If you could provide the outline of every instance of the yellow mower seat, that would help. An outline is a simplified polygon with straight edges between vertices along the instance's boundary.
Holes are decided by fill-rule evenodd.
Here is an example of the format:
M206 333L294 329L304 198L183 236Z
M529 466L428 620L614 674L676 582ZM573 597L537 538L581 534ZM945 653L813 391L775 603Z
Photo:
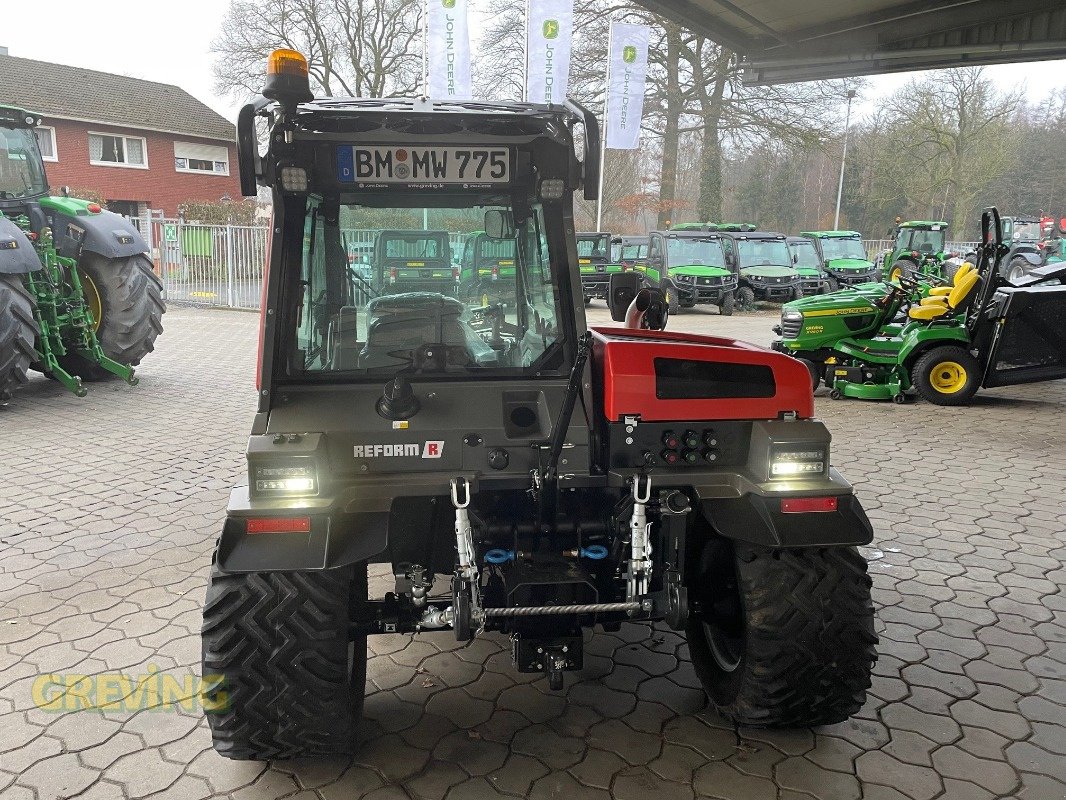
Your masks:
M930 321L940 318L958 310L971 296L979 280L977 271L970 269L962 278L957 280L948 296L941 303L941 298L925 298L931 302L927 303L923 300L921 304L910 309L908 315L911 319L923 321Z
M974 271L975 267L970 262L964 262L958 269L953 277L951 285L938 286L931 289L928 294L928 297L944 297L946 298L963 277L970 272Z

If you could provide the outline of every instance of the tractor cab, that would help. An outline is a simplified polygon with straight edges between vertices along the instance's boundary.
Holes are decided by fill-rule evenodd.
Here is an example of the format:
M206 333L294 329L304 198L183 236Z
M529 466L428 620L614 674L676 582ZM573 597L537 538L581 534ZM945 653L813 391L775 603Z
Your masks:
M943 274L943 266L946 256L946 240L948 223L941 221L907 221L898 226L892 250L885 255L883 262L883 279L887 281L897 281L902 274L918 278L927 275L942 277L951 277Z
M821 263L825 271L830 290L881 280L881 273L870 259L862 242L861 233L854 231L811 231L800 233L801 237L808 239L816 249Z
M610 275L622 271L622 266L614 255L614 237L608 232L584 232L577 234L577 254L583 292L586 305L593 299L606 299Z
M0 105L0 211L11 217L24 213L32 207L32 202L48 195L48 184L43 162L34 130L41 118L17 108Z

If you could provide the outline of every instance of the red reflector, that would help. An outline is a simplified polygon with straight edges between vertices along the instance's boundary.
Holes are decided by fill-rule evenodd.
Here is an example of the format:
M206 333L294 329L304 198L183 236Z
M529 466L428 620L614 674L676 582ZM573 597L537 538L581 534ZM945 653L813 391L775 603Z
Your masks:
M99 204L93 203L89 203L86 208L90 214L97 214L102 213L102 208Z
M838 507L838 497L813 497L785 498L781 500L781 513L835 512Z
M247 534L271 533L310 533L310 517L281 518L277 517L268 518L247 518L246 523L246 530Z

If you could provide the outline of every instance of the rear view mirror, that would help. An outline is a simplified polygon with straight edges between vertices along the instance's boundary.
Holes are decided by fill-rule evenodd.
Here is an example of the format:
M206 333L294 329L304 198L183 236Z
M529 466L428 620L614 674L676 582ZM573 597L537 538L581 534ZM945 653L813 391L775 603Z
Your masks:
M626 314L642 285L642 277L636 272L619 272L610 274L607 300L613 321L623 323L626 319Z
M513 239L515 235L515 229L513 219L511 212L497 209L490 209L485 212L484 223L484 228L487 236L492 239Z

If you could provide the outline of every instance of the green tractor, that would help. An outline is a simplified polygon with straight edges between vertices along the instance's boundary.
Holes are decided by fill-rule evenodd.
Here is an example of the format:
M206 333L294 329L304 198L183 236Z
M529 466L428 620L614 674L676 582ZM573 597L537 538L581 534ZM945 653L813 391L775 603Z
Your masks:
M668 231L654 231L650 234L646 260L634 262L633 269L643 275L645 283L651 287L661 289L666 296L671 313L701 304L718 305L720 315L729 316L734 311L737 276L729 267L721 235L714 233L702 233L696 230L674 230Z
M823 267L828 290L833 291L843 287L848 287L863 283L881 281L881 274L874 262L870 260L863 244L861 234L855 231L807 231L799 235L810 242L816 250L819 264Z
M82 382L119 377L131 385L138 383L133 369L153 348L165 310L161 282L154 273L146 244L131 223L93 203L68 197L51 197L34 129L41 121L37 115L9 106L0 106L0 403L6 402L27 379L30 368L44 373L80 397L87 394Z
M606 299L607 295L610 275L622 271L622 267L613 254L613 235L605 232L584 232L577 234L577 250L581 281L585 306L589 305L593 299Z
M783 307L781 324L774 329L781 337L772 348L804 361L816 389L823 377L834 399L849 397L904 402L910 389L933 404L950 406L966 404L979 389L1066 378L1066 344L1058 322L1066 313L1066 264L1051 264L1033 272L1025 286L1009 286L999 267L1009 248L1004 245L998 212L990 208L983 216L984 242L978 254L976 268L965 262L954 275L951 284L931 288L906 272L886 286L872 284L788 303Z
M961 261L948 263L949 255L946 251L946 239L948 223L941 221L907 221L899 224L896 229L895 241L891 250L884 254L882 262L882 278L887 281L897 281L902 275L919 279L928 276L950 280Z

